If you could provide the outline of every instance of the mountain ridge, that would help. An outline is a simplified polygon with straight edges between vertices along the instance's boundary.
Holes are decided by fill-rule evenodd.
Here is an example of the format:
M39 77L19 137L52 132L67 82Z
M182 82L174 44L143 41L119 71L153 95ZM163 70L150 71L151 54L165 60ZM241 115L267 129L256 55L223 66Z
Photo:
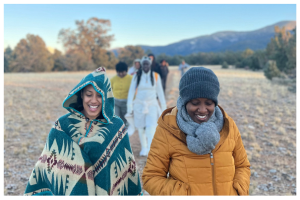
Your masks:
M145 51L149 50L156 55L163 53L170 56L177 55L188 55L192 53L203 52L211 52L234 51L240 51L244 50L248 48L255 50L265 49L271 38L275 36L275 32L274 27L278 25L281 29L284 25L287 31L292 31L296 26L296 21L281 21L255 30L249 31L220 31L210 34L199 36L192 38L188 39L184 39L167 45L158 46L136 45L142 47Z

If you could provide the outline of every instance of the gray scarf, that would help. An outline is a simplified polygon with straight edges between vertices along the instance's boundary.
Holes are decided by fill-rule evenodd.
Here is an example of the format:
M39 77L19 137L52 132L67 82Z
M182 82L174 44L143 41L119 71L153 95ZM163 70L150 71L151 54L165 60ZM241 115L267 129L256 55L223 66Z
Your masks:
M187 146L190 151L199 155L203 155L209 153L214 149L216 144L220 141L220 135L219 133L223 127L224 121L222 112L219 107L215 107L214 112L207 122L202 122L204 123L199 124L193 121L187 112L184 103L183 105L183 100L179 96L177 103L178 112L176 117L178 126L183 132L187 134L186 140L187 142Z

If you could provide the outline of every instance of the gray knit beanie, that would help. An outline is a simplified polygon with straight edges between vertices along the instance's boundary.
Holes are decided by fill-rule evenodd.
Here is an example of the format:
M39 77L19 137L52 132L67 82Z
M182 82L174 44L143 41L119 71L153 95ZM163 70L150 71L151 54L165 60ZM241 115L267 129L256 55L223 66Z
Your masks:
M179 92L180 96L185 104L192 99L197 98L205 98L210 99L214 102L216 107L218 104L218 95L220 90L218 78L217 77L213 71L207 68L201 67L194 67L190 69L182 76L182 77L179 84Z

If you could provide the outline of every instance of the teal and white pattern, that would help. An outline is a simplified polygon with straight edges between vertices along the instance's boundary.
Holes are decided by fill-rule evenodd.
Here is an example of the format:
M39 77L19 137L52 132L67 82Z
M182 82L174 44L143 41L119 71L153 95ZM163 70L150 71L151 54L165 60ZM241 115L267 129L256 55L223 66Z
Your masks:
M85 77L81 81L68 95L63 103L63 107L71 112L59 118L55 123L49 134L43 151L32 171L24 195L142 195L141 185L136 163L132 152L127 131L122 120L118 117L114 115L114 99L109 80L105 72L105 68L101 67L96 70ZM105 119L96 119L91 121L90 126L86 130L86 124L89 120L78 110L77 99L77 95L80 95L80 90L89 84L93 85L94 89L102 95L102 113Z

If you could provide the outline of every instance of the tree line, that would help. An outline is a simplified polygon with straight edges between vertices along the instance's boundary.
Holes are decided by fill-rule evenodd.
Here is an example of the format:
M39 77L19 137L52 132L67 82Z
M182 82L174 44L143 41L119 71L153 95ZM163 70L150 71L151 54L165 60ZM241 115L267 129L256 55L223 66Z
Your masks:
M49 52L44 41L39 35L27 34L26 38L21 39L14 49L7 47L4 51L4 72L36 72L59 71L72 71L93 70L100 66L104 66L109 69L114 69L116 64L120 61L124 61L129 65L131 65L134 59L142 57L145 53L141 47L131 46L127 46L119 50L119 55L117 58L112 51L107 50L114 39L114 35L109 35L110 27L110 20L106 20L95 18L91 18L85 22L86 21L75 21L76 29L60 29L58 36L58 41L62 43L65 50L64 55L60 50L55 49L53 54Z
M64 54L60 51L55 49L53 54L49 52L43 39L37 35L28 34L25 39L21 39L14 49L7 47L4 51L4 72L32 72L55 71L69 71L92 70L100 66L104 66L109 69L114 69L116 65L120 60L131 66L135 58L140 58L145 54L152 53L149 51L144 52L141 47L129 45L118 50L118 57L113 52L108 50L110 44L114 39L114 35L108 34L111 26L110 20L91 18L85 22L76 20L76 29L61 29L58 35L58 41L62 43L65 50ZM164 59L171 65L179 65L182 60L191 65L222 65L223 68L228 68L228 65L233 65L237 68L244 68L252 70L264 70L266 77L270 79L277 76L287 75L292 77L296 75L296 29L294 29L292 34L284 28L280 28L275 26L275 36L270 41L265 49L254 51L250 49L236 52L231 51L219 52L199 52L184 56L179 55L169 56L165 54L161 54L156 56L157 61Z

